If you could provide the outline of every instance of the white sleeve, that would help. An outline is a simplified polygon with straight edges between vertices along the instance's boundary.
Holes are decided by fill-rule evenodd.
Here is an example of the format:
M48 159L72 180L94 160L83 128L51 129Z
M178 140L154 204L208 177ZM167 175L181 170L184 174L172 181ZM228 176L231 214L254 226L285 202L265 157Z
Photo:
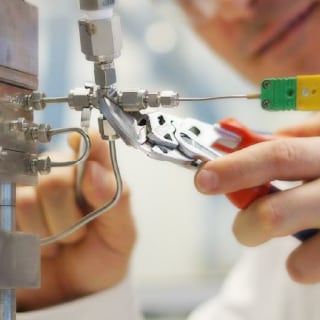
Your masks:
M286 238L273 240L262 246L247 249L242 258L228 276L218 295L193 312L187 320L271 320L281 320L285 319L296 320L306 319L311 320L316 320L320 319L320 285L301 285L294 282L288 276L285 265L287 257L292 250L300 243L293 238Z
M17 320L68 320L72 319L83 320L107 320L111 319L122 320L142 320L143 318L140 313L131 288L130 281L126 279L115 287L89 296L63 304L41 310L31 312L21 313L17 314Z

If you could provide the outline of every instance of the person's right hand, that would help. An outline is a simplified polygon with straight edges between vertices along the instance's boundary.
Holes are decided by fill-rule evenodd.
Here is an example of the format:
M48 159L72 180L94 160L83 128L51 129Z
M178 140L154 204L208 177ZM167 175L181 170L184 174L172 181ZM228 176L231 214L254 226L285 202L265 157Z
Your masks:
M129 200L129 189L125 186L122 196L118 204L108 212L91 222L85 227L52 245L43 247L41 266L41 288L33 290L17 290L18 310L33 310L61 303L91 294L114 286L126 276L136 235ZM97 132L90 135L92 144L91 153L86 162L82 187L82 194L87 203L86 207L80 207L76 200L75 183L75 168L54 168L48 176L42 176L37 187L22 187L17 189L17 223L20 230L32 233L36 233L43 237L61 232L76 222L84 215L108 203L115 194L115 181L109 158L108 148ZM72 136L71 143L74 153L68 158L75 159L79 144L78 137ZM65 160L68 156L64 153L59 160Z
M257 144L209 162L203 165L196 174L195 183L199 191L206 194L225 194L262 185L274 180L300 180L305 182L301 185L292 189L264 196L256 200L243 210L238 213L234 223L234 232L237 239L242 243L249 246L256 246L265 242L272 238L291 235L303 230L320 228L320 199L319 195L320 185L320 114L300 125L282 130L279 134L290 136ZM315 236L301 243L296 250L292 252L287 262L287 269L292 278L301 283L311 283L320 282L320 233Z

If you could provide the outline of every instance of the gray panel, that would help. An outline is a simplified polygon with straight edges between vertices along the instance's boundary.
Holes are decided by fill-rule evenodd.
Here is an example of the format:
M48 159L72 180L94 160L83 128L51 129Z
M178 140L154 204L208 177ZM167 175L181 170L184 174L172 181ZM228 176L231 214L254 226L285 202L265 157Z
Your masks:
M0 80L2 81L19 85L29 88L30 75L36 76L38 72L38 12L36 7L21 0L0 0ZM12 69L16 71L15 73L9 71Z

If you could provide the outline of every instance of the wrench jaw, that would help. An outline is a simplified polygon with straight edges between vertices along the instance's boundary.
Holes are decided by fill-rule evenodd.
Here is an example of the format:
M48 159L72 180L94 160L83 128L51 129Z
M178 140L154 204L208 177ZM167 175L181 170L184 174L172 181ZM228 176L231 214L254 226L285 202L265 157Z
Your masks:
M186 167L194 168L199 166L204 161L217 156L213 149L208 148L197 141L196 136L200 131L198 127L201 122L193 123L191 118L187 120L182 118L161 112L154 112L147 115L148 119L146 123L147 140L143 147L144 150L148 150L148 155L154 159L167 161Z
M113 100L106 98L100 99L100 110L103 116L110 124L114 129L119 137L128 145L140 150L153 159L172 162L181 166L193 168L197 167L206 161L211 160L224 155L224 152L214 147L217 143L228 148L236 148L239 144L241 140L240 136L232 132L221 127L217 124L212 125L192 118L183 118L162 112L143 113L139 112L127 112L122 110Z
M144 152L150 157L154 159L163 161L167 161L186 167L193 167L194 165L195 159L182 152L179 148L179 141L177 140L176 133L177 129L175 123L181 121L178 117L167 114L160 112L153 112L146 115L145 129L146 135L146 141L141 145L140 149Z

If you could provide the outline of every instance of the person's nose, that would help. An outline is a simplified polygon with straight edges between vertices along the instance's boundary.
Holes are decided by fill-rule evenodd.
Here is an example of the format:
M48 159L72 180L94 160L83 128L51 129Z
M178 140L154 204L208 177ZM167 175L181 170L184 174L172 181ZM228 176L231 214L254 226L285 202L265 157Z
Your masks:
M245 20L251 17L252 15L252 5L253 1L251 0L216 0L216 14L226 21L230 21Z

